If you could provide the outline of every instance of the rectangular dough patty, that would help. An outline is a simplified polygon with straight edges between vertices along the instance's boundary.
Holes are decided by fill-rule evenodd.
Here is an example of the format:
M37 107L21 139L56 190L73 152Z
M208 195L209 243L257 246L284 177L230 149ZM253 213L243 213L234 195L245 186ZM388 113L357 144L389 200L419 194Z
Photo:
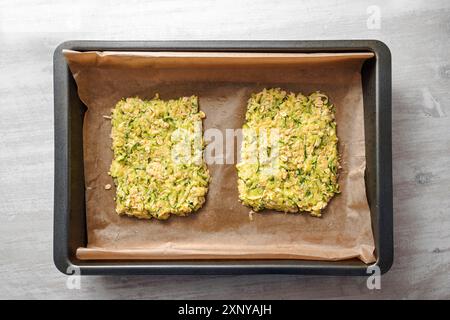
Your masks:
M339 190L337 170L339 166L335 116L334 107L324 93L315 92L308 96L290 93L275 87L275 89L265 89L261 92L252 95L248 102L241 151L241 161L237 164L239 197L243 204L248 206L257 211L265 209L271 209L286 212L296 212L305 211L315 216L319 216L330 200Z
M210 176L202 155L203 144L202 131L202 119L206 115L198 108L198 98L194 96L165 101L156 96L153 100L142 100L138 98L126 98L118 102L112 112L112 146L114 157L110 169L110 174L113 178L116 186L116 212L140 218L148 218L166 219L172 214L184 216L199 209L204 203Z

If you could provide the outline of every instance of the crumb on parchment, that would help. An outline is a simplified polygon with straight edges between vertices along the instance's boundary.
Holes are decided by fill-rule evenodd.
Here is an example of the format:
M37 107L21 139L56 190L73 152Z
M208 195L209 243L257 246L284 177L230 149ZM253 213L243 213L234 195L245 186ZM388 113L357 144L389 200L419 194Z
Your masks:
M254 220L254 213L256 213L252 210L250 210L249 213L249 220L252 221Z

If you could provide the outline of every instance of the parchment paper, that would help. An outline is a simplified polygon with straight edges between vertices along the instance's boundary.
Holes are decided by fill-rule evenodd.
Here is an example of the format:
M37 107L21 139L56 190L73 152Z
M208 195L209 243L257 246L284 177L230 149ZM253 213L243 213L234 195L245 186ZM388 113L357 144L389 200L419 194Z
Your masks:
M65 51L65 56L76 81L80 98L88 108L84 121L84 156L88 243L86 248L78 248L77 257L81 259L291 259L334 260L358 258L367 263L375 262L372 229L364 182L365 156L362 91L360 70L363 60L373 57L372 53L334 54L187 53L161 52L83 52ZM242 128L247 100L252 92L256 92L266 87L279 87L295 92L309 93L318 90L325 92L336 106L336 115L341 159L340 182L341 193L333 198L320 219L304 214L287 214L270 211L254 214L252 221L249 217L250 209L238 202L237 176L234 164L209 164L212 179L204 208L186 217L172 216L168 221L142 220L117 215L113 198L115 194L114 183L107 173L112 159L110 131L110 120L104 118L121 98L135 96L150 99L158 92L163 99L194 95L199 96L200 108L207 114L203 129L218 128L225 134L225 129ZM106 183L114 186L111 190L105 190Z

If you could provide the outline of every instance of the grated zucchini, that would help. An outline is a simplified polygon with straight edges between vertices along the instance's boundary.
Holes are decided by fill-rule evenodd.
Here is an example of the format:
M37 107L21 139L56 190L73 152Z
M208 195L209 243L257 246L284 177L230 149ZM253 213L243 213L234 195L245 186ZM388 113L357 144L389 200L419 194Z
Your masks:
M272 209L285 212L296 212L305 211L315 216L319 216L335 193L339 193L338 176L337 171L339 167L335 116L334 107L324 93L315 92L308 96L291 93L277 89L265 89L261 92L253 94L247 103L246 122L243 127L243 138L241 150L241 161L237 164L239 197L242 203L250 207L255 211L266 209Z
M116 212L120 215L124 214L140 218L149 218L166 219L172 214L183 216L200 209L205 201L210 175L202 156L203 142L201 131L202 118L206 115L198 108L198 98L194 96L165 101L157 96L153 99L148 101L137 98L128 98L120 100L113 110L111 115L112 129L112 148L114 155L109 174L113 177L116 187ZM191 155L180 160L180 154L174 152L180 144L180 139L185 139L190 147Z

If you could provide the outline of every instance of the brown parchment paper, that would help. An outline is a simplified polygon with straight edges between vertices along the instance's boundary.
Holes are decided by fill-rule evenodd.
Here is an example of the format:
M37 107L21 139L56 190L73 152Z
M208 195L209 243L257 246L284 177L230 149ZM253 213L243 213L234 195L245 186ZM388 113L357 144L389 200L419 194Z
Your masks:
M77 257L81 259L291 259L334 260L358 258L367 263L375 262L372 229L364 182L365 156L362 90L360 70L363 61L374 56L370 53L328 54L194 53L186 52L83 52L65 51L64 53L77 84L79 96L89 109L85 115L83 131L88 243L86 248L78 248ZM116 215L114 201L115 189L105 190L106 183L115 186L108 172L112 157L110 132L111 128L110 120L104 118L121 98L135 96L150 99L158 92L163 99L194 95L199 96L200 108L207 114L203 129L216 128L222 130L242 128L247 100L252 92L256 92L266 87L279 87L295 92L309 93L318 90L325 92L336 106L336 114L341 162L340 179L341 193L333 198L320 219L304 214L287 214L270 211L254 214L252 221L249 217L250 209L238 202L237 175L234 164L209 164L212 179L204 208L186 217L172 216L168 221L142 220ZM227 150L227 158L233 157L233 150Z

